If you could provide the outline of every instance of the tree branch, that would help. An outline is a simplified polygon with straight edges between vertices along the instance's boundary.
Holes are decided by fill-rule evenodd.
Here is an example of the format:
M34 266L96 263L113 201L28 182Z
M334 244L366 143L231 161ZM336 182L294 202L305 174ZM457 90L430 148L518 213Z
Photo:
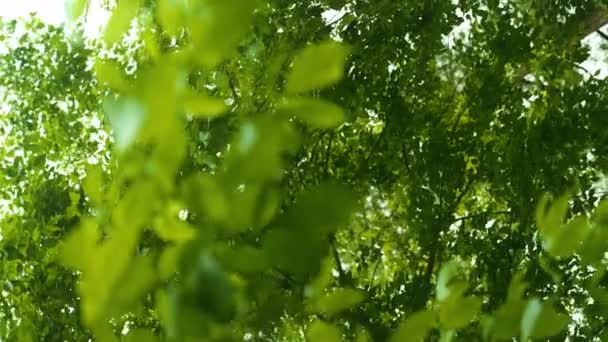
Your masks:
M600 31L601 28L608 23L608 9L598 6L578 23L578 30L575 36L569 41L578 43L589 35L595 32L607 39L606 34ZM520 83L524 81L524 77L530 73L530 64L522 66L517 75L517 79ZM565 50L570 47L564 46Z
M452 224L456 222L462 221L486 215L509 215L513 214L509 211L493 211L491 212L486 212L474 214L469 215L456 218L452 221Z

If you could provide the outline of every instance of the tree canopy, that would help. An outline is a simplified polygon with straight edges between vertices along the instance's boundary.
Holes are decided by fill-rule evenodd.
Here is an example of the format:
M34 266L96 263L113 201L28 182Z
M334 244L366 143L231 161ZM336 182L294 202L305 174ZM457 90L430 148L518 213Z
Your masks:
M602 341L608 338L608 199L608 83L580 65L590 54L582 40L608 24L608 2L601 0L530 1L248 0L121 0L105 4L112 13L100 38L85 38L82 32L89 1L70 0L65 3L71 22L57 28L34 18L0 22L0 340L19 341L389 341Z

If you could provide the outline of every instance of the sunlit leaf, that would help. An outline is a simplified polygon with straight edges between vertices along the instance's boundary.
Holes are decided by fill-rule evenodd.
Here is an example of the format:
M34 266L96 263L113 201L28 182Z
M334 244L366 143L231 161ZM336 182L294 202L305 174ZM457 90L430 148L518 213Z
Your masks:
M559 229L568 209L568 202L570 195L569 193L563 195L551 203L549 203L547 196L543 197L537 206L536 213L536 222L540 233L549 236Z
M340 288L315 300L311 305L311 310L331 316L332 316L340 312L354 307L363 301L365 297L364 293L356 289L344 288Z
M156 8L157 12L156 13L159 21L166 32L171 35L177 35L183 24L185 7L185 0L159 0Z
M79 228L71 233L61 245L61 253L60 255L62 263L77 270L82 270L88 268L95 261L95 255L96 245L100 237L97 226L93 220L87 219L82 222Z
M569 320L568 316L557 312L553 309L549 303L545 302L544 303L535 298L528 301L524 311L521 323L521 336L522 340L526 340L529 338L543 338L555 335L565 328Z
M345 119L345 115L342 109L338 106L330 102L321 99L305 98L293 98L280 105L280 109L296 117L300 120L310 125L315 128L320 128L322 129L338 127Z
M217 116L225 112L227 108L224 100L216 98L210 97L200 94L190 94L184 98L183 102L184 110L193 117L210 118Z
M308 328L306 332L307 341L312 342L338 342L342 341L341 334L339 330L335 327L331 325L318 320L311 323Z
M118 43L130 27L132 19L134 18L140 6L140 0L123 0L118 2L117 6L113 10L104 32L104 38L107 43L110 44Z
M68 20L72 22L78 20L82 15L84 11L88 5L88 0L64 0L65 4L66 16Z
M389 342L418 342L423 341L432 328L436 326L435 319L435 313L431 311L420 311L408 316L407 316L405 321L401 323L395 332L391 336Z
M94 68L96 77L100 83L111 88L115 90L124 91L128 88L128 84L118 64L112 61L102 60L98 60L95 64Z
M114 134L115 146L118 152L123 152L135 141L145 118L145 110L141 103L134 99L130 98L122 98L118 100L108 99L105 104L105 111L108 118Z
M347 49L342 45L333 41L329 41L316 45L310 46L302 50L294 59L292 68L287 80L286 92L291 94L300 93L323 88L333 84L342 78L345 61L347 53Z
M493 313L493 317L486 322L492 323L487 325L487 329L492 331L492 334L498 338L505 339L510 339L520 335L521 327L521 318L526 306L526 301L522 298L526 288L526 284L522 282L523 276L522 274L515 274L510 283L506 301Z
M158 263L158 274L161 279L168 279L172 276L178 271L179 265L179 260L181 256L182 249L182 245L175 245L167 247L163 250L160 256Z
M462 274L462 265L456 261L453 260L443 264L439 272L437 284L436 289L436 295L438 300L441 301L446 299L451 296L458 296L464 291L463 287L458 285L464 284L460 281Z
M230 0L220 1L206 0L204 1L192 2L193 6L189 10L188 24L193 43L196 47L200 48L201 53L197 55L198 60L204 65L209 66L214 66L231 52L243 37L249 28L254 10L257 5L257 1L253 0Z
M595 225L590 229L589 233L577 252L581 257L582 262L589 265L596 265L602 261L607 250L608 252L608 228Z
M101 168L95 165L92 165L87 168L86 176L84 180L83 187L85 191L86 195L93 204L94 205L99 205L101 202L104 194L103 189L102 173Z
M138 329L139 330L130 331L122 340L122 341L129 342L150 342L161 341L161 338L157 336L151 331L150 330Z
M196 231L186 223L177 221L157 221L154 226L154 228L159 237L165 241L168 241L180 243L189 241L193 240L196 236Z
M575 217L561 227L559 230L555 231L553 235L545 236L543 238L543 247L552 255L556 257L567 257L572 255L579 247L588 235L590 226L587 217L584 215L580 215Z
M457 297L449 300L441 304L439 314L441 325L449 329L458 329L464 327L472 321L480 310L482 304L482 300L474 296L468 297Z

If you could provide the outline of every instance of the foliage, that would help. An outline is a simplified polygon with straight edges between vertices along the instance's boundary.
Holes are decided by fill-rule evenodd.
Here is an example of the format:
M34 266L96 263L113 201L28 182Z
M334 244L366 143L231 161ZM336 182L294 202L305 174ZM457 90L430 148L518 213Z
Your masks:
M324 0L319 2L178 0L118 0L101 39L89 43L80 36L77 22L71 32L33 20L0 23L7 49L0 57L0 86L4 95L1 121L2 196L6 204L0 220L3 291L0 300L0 337L11 340L188 341L274 340L281 341L355 341L602 340L606 330L608 202L602 184L608 165L607 82L579 74L588 52L580 40L608 21L608 11L601 1L566 1L560 6L541 7L542 2ZM68 12L74 20L86 10L86 1L69 1ZM453 29L464 22L471 28L461 36L454 36ZM339 10L332 20L322 19L329 9Z

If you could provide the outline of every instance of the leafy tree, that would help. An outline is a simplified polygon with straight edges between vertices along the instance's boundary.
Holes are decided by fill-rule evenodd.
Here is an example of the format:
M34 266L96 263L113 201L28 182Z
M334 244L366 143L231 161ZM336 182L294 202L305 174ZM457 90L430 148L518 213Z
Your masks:
M2 122L6 142L1 150L3 193L8 210L3 214L0 247L5 291L0 302L4 337L20 340L74 340L195 341L202 340L355 341L602 340L606 332L606 266L608 207L604 192L608 150L606 81L587 76L581 65L589 53L580 41L608 21L608 11L602 1L562 1L559 6L536 1L329 1L310 2L211 0L120 0L115 6L102 38L92 43L36 21L2 23L3 36L14 42L0 60L0 84L5 94ZM86 9L86 1L67 2L74 20ZM455 26L470 26L461 36L453 36ZM334 8L334 18L322 18Z
M65 269L57 260L57 245L78 223L86 205L79 184L87 165L103 163L108 157L108 135L100 129L102 119L98 110L100 96L86 62L93 51L81 43L67 40L61 28L47 26L34 17L21 22L12 21L0 23L0 34L7 50L0 55L0 84L3 96L0 123L2 130L2 147L0 153L2 199L5 201L0 216L1 234L0 245L2 263L1 336L16 336L20 339L27 339L35 331L42 340L79 340L84 337L80 327L78 298L74 290L75 274Z

